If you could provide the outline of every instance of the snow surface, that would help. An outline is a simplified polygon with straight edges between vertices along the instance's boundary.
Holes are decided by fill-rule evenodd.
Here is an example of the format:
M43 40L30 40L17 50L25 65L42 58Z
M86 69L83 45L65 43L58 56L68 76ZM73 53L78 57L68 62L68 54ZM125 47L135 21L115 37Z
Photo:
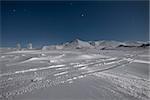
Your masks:
M77 40L60 45L54 46L45 46L40 50L33 49L31 50L21 50L19 51L14 48L1 48L0 61L0 100L150 100L150 90L149 67L150 69L149 62L150 57L149 54L149 47L138 47L131 48L127 47L122 47L118 50L118 46L124 42L104 41L88 41L88 42L77 39ZM102 47L112 47L103 50L99 49L100 45ZM138 42L141 46L144 42ZM134 43L129 45L134 46Z

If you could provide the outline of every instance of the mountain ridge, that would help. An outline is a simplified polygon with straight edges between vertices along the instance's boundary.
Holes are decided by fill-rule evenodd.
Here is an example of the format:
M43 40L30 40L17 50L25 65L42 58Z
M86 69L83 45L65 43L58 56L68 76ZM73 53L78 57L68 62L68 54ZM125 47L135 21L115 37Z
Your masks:
M98 49L111 49L123 47L129 47L127 48L136 47L145 47L143 48L150 46L150 42L149 41L145 42L141 41L127 41L123 42L111 40L106 40L90 41L86 41L76 38L78 39L75 39L72 41L64 43L57 45L43 46L42 50L43 48L43 50L50 49L82 49L84 48L89 49L93 48Z

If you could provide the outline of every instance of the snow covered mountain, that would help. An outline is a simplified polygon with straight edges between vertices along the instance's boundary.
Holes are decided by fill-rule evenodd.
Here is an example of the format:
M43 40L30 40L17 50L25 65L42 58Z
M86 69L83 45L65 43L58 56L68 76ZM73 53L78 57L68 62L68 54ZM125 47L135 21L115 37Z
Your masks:
M108 41L104 40L94 41L85 41L78 39L76 39L70 42L68 42L58 45L45 46L41 49L43 50L58 49L86 49L84 48L89 49L93 48L98 49L113 49L123 47L129 47L127 48L136 47L148 47L150 44L149 42L135 41L128 41L124 42L114 41Z
M72 48L76 49L87 48L91 48L95 47L88 42L89 41L85 41L78 39L73 40L75 41L68 42L62 45L66 46L64 47L67 48Z
M122 46L129 47L139 47L144 44L147 44L147 42L137 41L127 41L123 43Z
M115 48L122 44L124 44L118 41L109 41L103 40L101 41L95 41L91 44L94 44L95 48L100 49L110 49Z
M92 46L89 42L80 40L78 39L76 39L70 42L68 42L58 45L45 46L41 49L44 50L58 49L76 49L89 48L94 48L94 46Z

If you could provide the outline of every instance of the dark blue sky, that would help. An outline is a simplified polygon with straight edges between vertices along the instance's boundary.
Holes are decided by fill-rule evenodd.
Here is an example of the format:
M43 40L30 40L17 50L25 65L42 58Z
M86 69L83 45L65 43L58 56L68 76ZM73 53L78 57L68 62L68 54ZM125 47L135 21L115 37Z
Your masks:
M147 1L104 1L94 1L96 2L90 1L75 1L77 2L69 1L52 1L20 1L22 2L16 1L5 1L1 2L2 28L1 34L2 38L2 46L15 46L18 42L24 45L30 42L37 47L42 45L53 44L58 44L63 42L70 41L76 38L79 38L85 40L110 40L129 41L133 41L140 40L145 41L149 40L149 2Z

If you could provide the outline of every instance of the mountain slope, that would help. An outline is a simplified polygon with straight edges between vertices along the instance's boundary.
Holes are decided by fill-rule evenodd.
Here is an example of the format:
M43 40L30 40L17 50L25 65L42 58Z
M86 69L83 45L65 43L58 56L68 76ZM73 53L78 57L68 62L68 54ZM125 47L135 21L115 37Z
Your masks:
M150 43L149 42L135 41L128 41L124 42L114 41L108 41L104 40L98 41L85 41L78 39L77 39L73 40L74 41L63 43L65 44L57 45L45 46L41 49L43 50L58 49L89 49L93 48L98 49L113 49L122 47L124 48L129 47L127 48L136 47L145 47L143 48L150 46Z

